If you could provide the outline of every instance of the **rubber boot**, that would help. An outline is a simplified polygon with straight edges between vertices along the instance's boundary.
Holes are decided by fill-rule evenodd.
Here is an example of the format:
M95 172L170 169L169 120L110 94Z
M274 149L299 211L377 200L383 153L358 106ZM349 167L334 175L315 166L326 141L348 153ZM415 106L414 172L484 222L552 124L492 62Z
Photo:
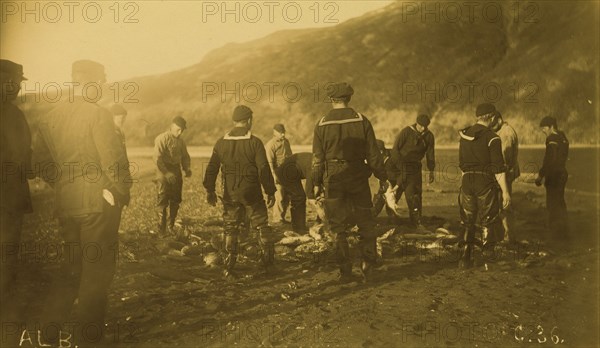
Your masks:
M167 209L168 208L164 207L158 212L158 218L159 222L158 223L158 231L161 236L162 236L166 234L167 216Z
M170 208L169 217L169 222L168 227L170 231L173 231L179 208L179 205L177 204L171 204L169 208Z
M350 258L349 245L346 234L338 234L336 238L336 244L335 249L337 262L339 266L340 273L339 278L341 282L346 282L352 280L352 264Z
M224 264L225 268L223 273L225 277L230 278L237 278L237 275L233 271L237 260L238 250L238 239L237 235L225 235L225 250L227 254L224 260Z
M270 226L264 226L259 228L260 239L261 253L261 260L265 270L266 274L271 274L276 272L274 265L275 246L273 241L271 243L271 234L273 233Z
M464 241L463 249L462 251L458 266L461 269L465 269L473 267L473 250L475 238L475 226L467 226L463 235Z
M365 239L361 237L359 244L360 251L361 255L361 270L364 282L368 282L371 280L372 272L376 262L377 253L376 248L376 239Z

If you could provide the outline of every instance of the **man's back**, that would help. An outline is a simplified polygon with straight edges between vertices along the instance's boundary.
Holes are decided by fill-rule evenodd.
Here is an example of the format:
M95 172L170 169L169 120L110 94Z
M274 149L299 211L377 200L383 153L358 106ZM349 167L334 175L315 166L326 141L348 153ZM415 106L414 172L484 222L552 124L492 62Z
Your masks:
M37 155L41 166L42 176L48 181L54 184L57 196L57 209L59 214L72 215L102 212L102 190L106 188L123 194L127 192L131 184L126 157L121 148L110 113L97 105L76 97L73 102L65 102L53 109L39 125L40 137L36 143Z

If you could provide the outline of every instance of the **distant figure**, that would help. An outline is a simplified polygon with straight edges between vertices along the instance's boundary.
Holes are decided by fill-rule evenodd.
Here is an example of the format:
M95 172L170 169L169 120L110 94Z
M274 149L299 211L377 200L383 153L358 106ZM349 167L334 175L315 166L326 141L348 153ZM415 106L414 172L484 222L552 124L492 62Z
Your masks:
M393 222L396 216L395 212L386 204L386 199L384 195L387 190L389 186L387 181L379 180L379 189L377 193L373 195L373 204L372 213L373 217L377 217L380 213L384 206L388 217ZM395 167L390 159L391 155L390 150L386 148L383 140L377 139L376 142L379 150L383 158L385 168L390 182L395 182L394 175Z
M217 141L205 173L203 184L207 192L207 202L214 207L217 203L216 180L220 170L222 172L224 236L227 255L224 261L225 267L223 274L227 278L237 278L234 269L237 260L240 229L244 222L247 213L250 217L252 227L259 231L262 263L268 273L274 272L274 245L276 237L268 222L268 208L272 207L275 201L274 194L276 189L262 141L251 133L253 113L249 107L240 104L234 110L232 118L234 126L228 133ZM266 205L261 187L267 195Z
M22 228L23 214L33 212L27 176L31 171L31 135L29 126L22 111L13 104L21 88L21 82L27 80L23 75L23 66L8 60L0 60L0 86L1 90L0 129L1 134L0 143L1 172L0 191L0 218L1 228L0 232L2 251L1 270L1 300L4 308L3 314L13 294L16 277ZM3 322L12 320L3 316Z
M126 141L125 136L123 131L123 127L127 116L127 111L122 105L118 104L112 105L110 110L113 117L113 121L115 125L115 132L118 138L121 145L121 150L125 157L125 161L127 165L126 170L129 171L129 160L127 154ZM128 194L118 207L117 216L118 214L118 219L113 219L113 221L119 223L114 228L118 231L119 227L121 218L122 210L125 206L129 206L130 201L130 197Z
M276 176L279 178L281 187L286 191L290 198L291 204L291 217L292 229L296 232L302 234L308 231L306 224L306 208L307 192L312 193L312 153L306 152L294 154L284 159L283 163L278 167ZM305 188L302 184L303 179L306 179Z
M459 268L470 268L473 264L472 254L476 230L482 228L483 250L485 258L493 251L502 227L500 215L501 209L509 207L511 197L506 183L505 168L500 137L489 128L494 124L497 113L494 105L486 103L477 106L476 111L477 123L460 131L459 156L459 166L463 173L459 197L459 201L461 221L465 227L464 240L465 244L459 263ZM502 195L502 207L500 203L500 195Z
M180 116L176 116L172 121L169 130L157 136L155 142L153 159L157 167L156 174L156 180L158 188L158 196L157 200L158 216L159 221L158 226L159 233L164 236L167 231L167 208L169 208L168 225L168 229L169 233L173 233L174 226L182 198L182 187L183 183L182 170L185 172L185 178L191 177L192 173L191 168L191 160L185 143L181 136L187 127L185 119Z
M566 166L569 150L569 142L564 133L558 129L555 117L546 116L541 120L540 125L541 129L547 137L546 140L546 149L542 167L539 172L535 182L537 186L541 186L543 181L546 189L546 207L548 211L548 225L551 232L556 236L568 237L569 230L567 209L564 194L566 184L568 177Z
M410 220L414 227L420 230L424 229L421 223L422 205L422 159L426 156L429 173L428 183L433 183L434 179L435 159L435 144L434 135L427 128L430 123L430 119L428 115L421 114L416 118L416 123L403 129L396 138L394 145L391 151L391 156L396 168L396 200L400 199L404 192L405 194Z
M288 223L285 218L290 201L290 194L282 184L278 169L283 164L284 160L292 155L292 152L289 140L285 137L286 131L283 124L276 124L273 129L273 138L267 142L265 148L270 167L274 177L276 188L275 198L276 200L273 209L273 223Z
M496 123L492 128L493 131L497 133L501 140L503 157L506 168L506 182L509 195L512 197L512 184L520 175L520 170L518 160L518 155L519 143L517 134L513 127L503 120L503 117L500 112L497 112ZM513 243L517 241L517 237L514 228L514 212L513 212L512 204L502 211L502 221L504 228L504 242Z
M83 89L94 83L99 88L106 82L103 64L88 60L80 60L72 64L72 80L74 84L73 98L59 104L40 120L39 132L34 149L35 164L40 168L39 175L55 189L55 209L64 243L62 277L58 278L54 288L50 292L46 317L56 324L66 322L75 299L78 299L78 318L73 340L83 347L101 343L108 298L108 290L115 272L118 249L118 230L114 227L119 225L120 209L129 199L129 190L131 183L126 157L120 141L115 132L115 127L111 113L86 96ZM79 330L92 326L100 330L93 335L83 335Z
M336 83L327 91L333 107L315 126L313 142L313 183L316 189L315 197L319 197L324 189L325 212L332 232L336 237L336 255L340 270L340 279L343 283L352 279L352 262L349 251L348 230L350 223L358 225L359 247L361 258L361 269L364 281L369 281L377 256L375 222L371 212L372 206L369 178L372 171L379 180L388 180L382 157L377 147L375 135L370 121L364 116L348 106L354 91L348 83Z

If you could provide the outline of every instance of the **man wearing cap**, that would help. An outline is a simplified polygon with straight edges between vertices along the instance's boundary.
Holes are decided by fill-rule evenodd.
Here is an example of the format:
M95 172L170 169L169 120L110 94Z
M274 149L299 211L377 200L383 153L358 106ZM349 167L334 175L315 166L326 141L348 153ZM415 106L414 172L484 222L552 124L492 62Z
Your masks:
M336 237L336 256L340 269L340 280L344 282L352 278L352 263L349 252L348 231L351 221L358 225L359 235L359 248L362 260L361 269L364 281L368 281L373 267L376 261L376 239L375 222L371 212L372 206L369 178L372 172L380 180L387 180L387 176L371 123L366 117L348 106L354 91L348 83L337 83L328 88L328 95L332 103L333 109L320 119L315 126L313 144L313 184L316 190L315 196L320 196L323 187L325 212L332 232Z
M34 148L34 161L38 175L55 188L55 208L64 242L63 258L65 262L62 275L50 292L46 316L53 322L63 322L67 318L74 301L78 297L79 328L92 326L98 328L101 337L107 303L108 290L115 272L118 247L118 231L113 227L118 225L117 207L124 205L128 199L131 182L126 155L118 138L110 111L96 104L99 95L88 93L92 85L98 92L105 81L104 66L91 60L81 60L73 63L72 72L73 92L69 99L60 103L41 120ZM76 333L73 340L97 341L100 337L83 337Z
M388 218L391 222L394 218L396 216L395 213L386 203L385 193L388 189L388 181L379 180L379 189L377 193L373 195L373 206L372 213L373 217L377 217L380 213L384 207L385 207ZM395 166L390 159L391 155L391 151L385 147L385 144L383 140L377 139L376 141L379 150L383 158L384 164L388 177L390 181L394 182L395 173Z
M312 174L312 153L306 152L300 152L292 155L284 159L280 166L278 166L276 176L279 177L281 188L286 191L290 198L291 204L291 222L293 231L302 234L307 232L306 219L306 205L307 195L312 198L313 193ZM302 182L304 178L306 181L303 188Z
M506 168L506 176L507 190L512 197L512 187L513 181L517 179L520 175L520 170L518 160L518 150L519 144L517 134L513 127L503 120L503 117L500 112L497 112L496 121L495 125L492 126L492 130L497 133L501 140L503 157ZM514 229L514 213L513 213L512 205L502 211L502 223L504 227L504 241L511 243L516 242L516 237Z
M31 135L29 126L23 113L13 102L17 98L22 80L27 80L23 75L23 69L22 65L6 60L0 60L1 105L0 122L0 130L1 134L0 143L1 170L0 193L0 219L1 227L0 234L3 259L1 261L1 299L3 304L9 303L10 293L16 277L18 258L19 245L21 237L23 214L32 212L32 207L27 177L31 170Z
M459 197L461 222L465 227L463 251L459 263L459 267L466 268L473 266L473 247L477 229L482 229L483 251L486 256L493 251L495 243L499 241L502 229L500 214L502 208L507 208L510 203L510 194L507 188L505 173L506 170L502 153L501 138L489 128L494 124L497 113L493 104L485 103L477 106L476 111L477 123L460 131L459 156L459 167L463 173ZM502 207L500 203L500 195L502 195Z
M153 159L157 168L155 181L158 186L158 196L157 200L158 216L159 221L158 226L159 232L162 236L166 233L167 223L167 208L169 209L168 224L169 231L172 233L182 198L182 188L183 182L182 169L186 178L192 176L191 167L191 160L185 143L181 136L186 128L186 122L184 118L180 116L175 116L172 121L169 129L155 138L155 143Z
M569 142L564 132L558 130L556 118L550 116L546 116L541 120L540 125L541 129L547 137L546 140L546 149L542 166L538 174L535 182L537 186L541 186L543 181L546 191L546 206L548 213L548 226L555 236L563 236L567 235L569 230L568 223L567 209L564 194L566 184L568 177L566 166L569 150Z
M216 142L204 176L203 185L207 192L207 202L214 207L217 203L216 180L220 170L222 174L224 235L226 252L224 276L235 278L234 268L237 260L238 250L238 239L245 216L249 215L252 227L258 230L262 262L267 272L272 272L274 260L274 244L276 237L268 223L268 208L272 207L275 201L274 194L276 189L262 141L251 133L253 114L252 110L244 105L239 105L234 110L232 119L234 123L234 127ZM265 205L262 189L268 197Z
M396 168L396 185L395 190L396 200L400 199L401 196L404 192L411 222L417 229L424 229L421 224L422 202L422 159L426 157L429 172L428 183L434 182L435 156L435 141L433 133L427 129L431 121L428 115L421 114L416 118L416 123L401 130L396 139L391 152L392 161Z
M289 140L285 137L286 131L283 124L275 124L273 128L273 138L266 143L265 148L271 171L274 177L276 188L275 198L276 200L273 209L273 222L276 223L282 222L287 223L285 218L290 201L290 194L281 183L280 175L278 168L283 164L284 160L292 155L292 152Z

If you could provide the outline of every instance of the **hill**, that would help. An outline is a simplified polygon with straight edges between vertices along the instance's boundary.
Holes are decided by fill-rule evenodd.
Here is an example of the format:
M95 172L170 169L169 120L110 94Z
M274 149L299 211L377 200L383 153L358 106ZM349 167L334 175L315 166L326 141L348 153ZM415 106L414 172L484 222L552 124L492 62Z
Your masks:
M226 45L206 55L198 64L171 73L132 79L140 88L134 96L139 102L129 104L128 141L130 145L151 145L154 137L165 128L173 116L180 114L187 118L190 126L185 136L189 144L210 145L231 126L230 113L237 103L247 104L256 111L255 133L268 138L273 123L284 122L293 143L311 144L314 122L329 109L325 96L327 84L336 81L349 81L357 91L351 105L372 119L378 137L390 142L401 128L411 123L418 112L426 112L432 115L432 129L439 143L457 142L456 130L472 122L475 105L483 100L494 102L508 121L516 127L523 143L541 143L544 137L537 129L538 119L547 114L555 115L574 143L598 143L599 109L599 3L594 1L561 2L497 3L492 7L483 2L475 7L471 17L466 8L460 9L462 16L442 2L436 15L421 16L421 10L399 2L330 28L284 31L250 42ZM36 117L44 107L25 105Z

